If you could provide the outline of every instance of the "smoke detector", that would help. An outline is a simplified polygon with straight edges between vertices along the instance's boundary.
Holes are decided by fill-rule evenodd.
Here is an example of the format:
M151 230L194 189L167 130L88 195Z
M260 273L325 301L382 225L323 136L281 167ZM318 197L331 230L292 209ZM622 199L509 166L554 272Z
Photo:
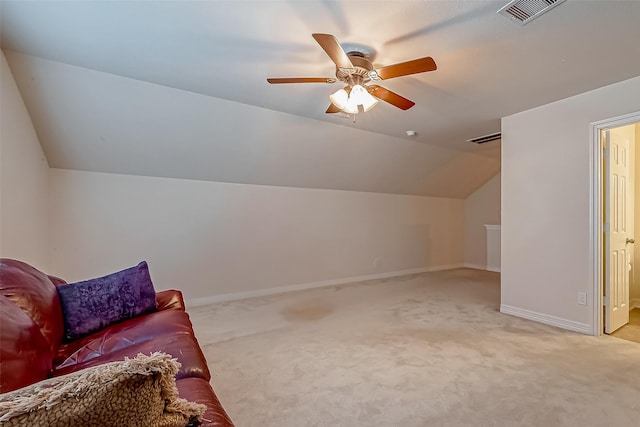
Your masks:
M509 19L514 22L524 25L567 0L513 0L503 7L497 13Z

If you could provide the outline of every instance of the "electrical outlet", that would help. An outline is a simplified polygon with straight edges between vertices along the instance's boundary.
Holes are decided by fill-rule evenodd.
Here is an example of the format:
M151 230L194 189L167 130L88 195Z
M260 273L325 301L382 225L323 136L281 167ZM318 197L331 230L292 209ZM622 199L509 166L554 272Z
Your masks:
M587 305L587 299L586 292L578 292L577 295L577 303L580 305Z

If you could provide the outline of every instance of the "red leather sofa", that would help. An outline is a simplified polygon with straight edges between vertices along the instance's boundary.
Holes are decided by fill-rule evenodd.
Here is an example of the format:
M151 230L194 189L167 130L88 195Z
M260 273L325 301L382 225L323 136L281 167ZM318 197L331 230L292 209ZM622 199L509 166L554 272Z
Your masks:
M67 374L85 368L109 362L124 360L125 356L131 358L140 353L148 354L159 351L170 354L182 364L176 379L180 397L208 406L202 426L234 426L221 405L209 383L210 375L206 360L195 337L180 290L169 290L156 293L157 311L117 323L99 331L67 343L62 342L64 326L62 309L56 287L66 285L64 280L47 275L27 264L16 260L0 259L0 394L27 386L47 378Z

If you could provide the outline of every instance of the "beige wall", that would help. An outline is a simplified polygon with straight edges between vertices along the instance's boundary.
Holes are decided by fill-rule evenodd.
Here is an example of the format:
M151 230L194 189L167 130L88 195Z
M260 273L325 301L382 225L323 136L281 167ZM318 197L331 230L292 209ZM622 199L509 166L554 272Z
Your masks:
M45 271L73 281L97 276L132 265L143 259L149 260L153 277L158 289L181 288L189 300L219 295L258 292L279 287L315 285L422 270L462 266L464 257L464 200L387 194L220 183L85 172L49 168L26 110L3 56L2 65L1 221L0 255L24 260Z
M591 332L595 321L593 305L594 298L590 276L590 141L591 123L602 120L640 111L640 76L504 118L502 122L502 237L501 310L525 317L584 332ZM587 306L577 304L577 292L587 292Z
M154 281L159 289L175 287L182 289L187 299L264 290L270 288L314 283L417 269L461 266L463 262L464 200L386 194L220 183L85 172L51 169L51 190L55 205L52 218L53 246L53 273L70 280L80 280L132 265L143 259L148 260Z
M31 263L39 268L46 270L49 266L48 189L48 172L49 168L30 118L5 58L2 53L0 75L1 80L0 93L1 120L0 125L0 256L19 259Z
M500 219L501 175L498 174L465 199L464 260L465 267L486 269L487 265L487 236L485 224L500 224Z

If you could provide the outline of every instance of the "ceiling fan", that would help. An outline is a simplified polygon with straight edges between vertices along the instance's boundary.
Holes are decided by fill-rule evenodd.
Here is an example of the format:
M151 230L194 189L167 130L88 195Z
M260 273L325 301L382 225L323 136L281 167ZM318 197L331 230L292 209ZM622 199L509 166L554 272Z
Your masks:
M345 51L333 35L327 34L313 33L313 37L336 65L336 78L268 78L267 81L272 84L301 83L335 83L339 81L347 85L343 88L338 90L330 96L331 103L325 113L333 113L343 112L349 114L356 114L363 111L368 111L376 105L379 99L406 111L416 103L374 83L378 81L419 73L437 70L436 62L430 56L375 69L372 63L373 55L361 49Z

